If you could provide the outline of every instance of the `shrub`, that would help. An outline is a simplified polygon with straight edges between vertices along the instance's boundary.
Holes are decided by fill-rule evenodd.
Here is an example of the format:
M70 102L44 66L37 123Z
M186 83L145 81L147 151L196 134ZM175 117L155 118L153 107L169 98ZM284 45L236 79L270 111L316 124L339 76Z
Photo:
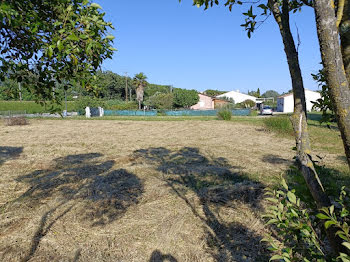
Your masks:
M27 125L29 124L29 123L26 118L22 117L8 117L10 118L5 118L5 125L8 126Z
M340 253L340 257L332 257L325 251L329 250L329 244L325 239L324 229L333 226L338 230L335 234L339 236L342 240L342 245L346 248L348 253L350 252L349 217L348 204L344 187L342 189L338 201L336 209L335 204L328 208L322 208L320 214L317 208L307 208L305 204L296 196L294 189L290 189L284 179L282 179L282 188L278 190L268 190L266 194L269 197L265 199L271 204L267 209L267 213L263 216L266 220L266 225L272 225L276 230L279 237L280 244L270 236L262 240L270 244L269 248L273 253L270 261L278 260L279 261L316 261L320 262L331 261L349 261L350 257L344 253ZM324 226L322 221L325 220Z
M145 104L146 105L156 109L171 109L173 106L174 101L174 97L172 93L160 93L158 92L153 95L154 96L149 97Z
M227 121L231 120L232 116L232 111L228 109L220 109L217 114L218 118L218 119L222 120L226 120Z
M199 100L199 96L197 91L195 90L189 90L177 88L175 88L173 92L174 98L174 106L178 108L188 108L191 106L196 104Z
M281 134L292 135L293 135L293 130L291 122L288 117L266 117L263 121L263 122L265 126L269 131L273 131Z
M251 108L255 107L256 103L252 100L246 99L248 100L243 101L241 104L243 107L244 108Z
M106 104L105 109L110 110L136 110L138 109L138 105L136 101L127 101L129 102L118 100L110 100L106 102Z
M85 96L86 97L82 97L75 101L75 112L76 110L79 114L84 115L85 113L85 108L88 107L101 107L105 108L106 104L105 101L102 100L97 98Z
M256 110L251 110L249 116L258 116L259 114L260 113Z

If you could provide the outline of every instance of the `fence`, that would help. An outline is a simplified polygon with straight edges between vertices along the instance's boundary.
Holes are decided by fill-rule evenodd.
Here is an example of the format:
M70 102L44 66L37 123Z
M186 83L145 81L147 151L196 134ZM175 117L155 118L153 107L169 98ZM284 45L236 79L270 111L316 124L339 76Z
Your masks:
M178 111L172 110L169 110L165 111L160 111L159 112L168 116L216 116L218 111L219 110L176 110ZM158 112L158 111L156 110L149 111L135 110L105 110L104 113L105 116L156 116ZM233 109L231 113L235 116L246 116L250 115L251 110L249 109Z
M0 111L0 117L7 117L22 116L26 115L26 111L25 110L23 111L14 111L11 110L7 111Z
M105 116L155 116L157 115L157 111L155 110L150 111L134 110L105 110L104 113Z

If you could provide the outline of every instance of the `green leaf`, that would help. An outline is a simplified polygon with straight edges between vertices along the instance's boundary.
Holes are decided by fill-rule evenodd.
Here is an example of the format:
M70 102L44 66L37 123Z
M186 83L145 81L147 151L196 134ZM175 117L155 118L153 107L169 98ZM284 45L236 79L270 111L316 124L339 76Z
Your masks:
M287 196L290 202L294 204L296 204L296 198L295 194L289 191L287 194Z
M57 43L57 47L59 51L62 51L64 47L62 43L62 41L58 40Z
M75 33L71 33L73 34L69 35L67 39L74 41L78 41L79 39L76 35Z
M322 220L326 219L330 219L329 218L327 215L320 213L315 216L319 218L320 219L324 219Z
M342 245L346 247L346 248L350 250L350 243L348 242L343 242Z
M91 5L90 6L98 9L102 9L102 8L99 4L95 3L91 3Z
M271 257L269 261L278 260L283 259L283 257L279 255L275 255Z
M108 35L107 34L106 39L109 39L112 40L116 38L112 35Z
M282 179L282 183L281 181L283 187L287 190L288 190L288 186L285 180L286 179Z
M325 224L325 228L327 229L332 225L337 224L333 221L329 220L330 221L326 221Z
M49 46L47 52L48 57L51 58L53 54L53 50L51 46Z
M277 199L273 198L266 198L266 200L274 203L278 203L279 201Z

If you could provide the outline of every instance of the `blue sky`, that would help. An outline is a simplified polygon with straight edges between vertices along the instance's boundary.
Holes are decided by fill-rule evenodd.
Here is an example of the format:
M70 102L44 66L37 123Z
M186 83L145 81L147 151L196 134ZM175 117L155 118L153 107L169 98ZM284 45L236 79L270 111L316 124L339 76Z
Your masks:
M282 93L291 89L291 81L281 38L277 25L271 16L248 40L245 30L240 25L245 21L241 11L246 11L247 7L237 7L231 12L223 6L212 8L206 11L192 6L192 0L185 0L181 3L176 0L94 0L103 7L107 19L113 23L115 30L111 32L115 37L114 45L118 50L114 55L112 60L107 61L102 65L102 70L110 70L121 75L127 72L130 76L143 71L148 77L148 81L152 83L171 85L176 87L203 91L207 89L232 90L238 90L245 92L259 88L262 92L272 89ZM299 48L300 61L305 87L312 90L317 90L318 86L311 77L311 73L315 73L320 67L319 62L321 61L316 31L314 14L311 8L305 7L302 12L291 15L291 27L295 36L298 27L301 44Z

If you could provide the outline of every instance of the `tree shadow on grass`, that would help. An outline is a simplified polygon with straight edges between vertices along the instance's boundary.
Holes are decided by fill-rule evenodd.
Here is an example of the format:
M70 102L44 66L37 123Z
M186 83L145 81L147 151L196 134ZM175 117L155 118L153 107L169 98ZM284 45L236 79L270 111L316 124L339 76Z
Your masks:
M159 251L160 250L156 250L152 252L149 262L177 262L177 260L172 255L168 254L164 254Z
M264 155L262 159L263 162L267 162L273 164L279 165L280 164L292 164L292 161L284 158L279 157L281 156L270 154L266 154L268 155Z
M3 164L8 160L13 159L19 157L19 156L23 151L23 147L16 147L0 146L0 166Z
M197 148L186 147L174 152L164 147L155 148L143 149L135 151L135 156L155 166L155 169L159 171L163 174L163 179L176 195L184 201L191 210L195 216L199 218L203 223L203 227L206 234L206 240L213 258L217 261L264 261L268 260L268 253L265 244L261 243L262 236L253 229L254 225L248 226L244 225L244 221L225 221L220 215L220 208L231 208L239 213L243 205L249 207L250 212L254 213L262 210L261 201L263 198L263 185L258 182L251 180L238 166L230 166L227 160L223 158L209 158L202 155ZM189 191L195 193L200 200L201 204L200 211L198 208L188 196Z
M17 178L17 181L26 183L30 185L29 189L21 196L16 200L32 207L40 205L43 200L55 199L56 205L43 215L38 228L32 240L32 244L28 255L22 260L25 261L31 259L38 247L43 236L45 236L53 225L73 208L79 206L79 213L83 219L89 221L92 226L102 226L115 220L121 217L129 207L138 203L138 199L142 194L144 189L142 181L135 175L123 169L113 170L114 161L102 161L100 158L104 155L97 153L89 153L91 154L72 155L55 159L53 168L46 170L38 170L32 173Z

